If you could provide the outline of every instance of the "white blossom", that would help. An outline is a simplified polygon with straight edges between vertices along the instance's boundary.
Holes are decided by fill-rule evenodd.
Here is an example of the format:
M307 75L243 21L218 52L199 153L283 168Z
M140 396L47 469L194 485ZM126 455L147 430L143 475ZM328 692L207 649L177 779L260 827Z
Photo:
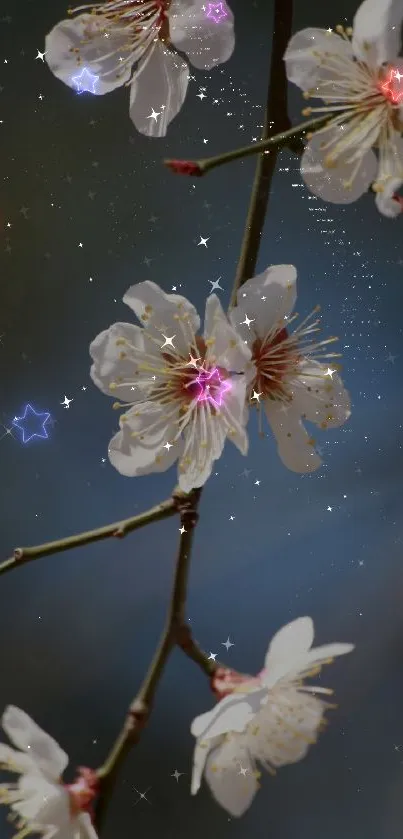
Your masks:
M120 430L109 443L109 460L122 475L133 476L165 471L179 459L179 485L184 492L203 485L211 473L213 462L220 458L227 435L243 454L247 454L248 442L245 426L247 417L246 398L247 381L243 373L250 357L250 352L228 320L216 295L207 297L203 338L197 335L200 320L194 307L181 295L167 294L154 283L147 281L130 287L123 299L136 315L143 327L126 323L116 323L96 337L89 348L93 361L91 376L95 384L106 394L122 398L115 406L127 408L120 418Z
M218 22L208 14L208 8L198 0L107 0L107 2L85 4L72 10L72 17L57 24L46 37L45 48L46 61L54 75L70 87L77 89L77 74L84 70L94 75L92 92L99 96L124 85L130 86L130 116L138 131L148 136L162 137L166 135L168 126L181 108L186 95L190 75L188 65L176 50L186 54L190 62L198 69L207 70L230 59L235 43L232 11L223 3L223 18Z
M17 829L13 839L20 839L40 833L43 839L97 839L97 834L92 824L88 811L96 793L97 778L94 771L82 768L77 782L69 785L63 783L61 777L68 763L68 756L53 739L39 727L25 712L14 706L7 706L2 718L2 726L16 750L0 742L0 768L20 775L18 783L0 785L0 802L10 806Z
M329 113L329 119L324 127L314 133L309 140L301 162L301 173L308 187L313 193L327 201L348 204L358 199L371 185L376 194L376 204L380 212L387 217L395 217L402 212L402 203L393 197L403 182L403 57L398 57L403 9L402 0L364 0L355 16L352 29L344 29L340 24L335 31L309 28L295 34L291 39L284 57L288 79L298 85L304 92L304 98L322 98L324 105L305 109L304 115Z
M293 331L292 326L298 315L292 313L296 299L296 269L291 265L270 266L261 274L246 282L237 293L237 305L230 314L231 321L251 351L254 373L248 390L249 402L265 414L276 440L280 457L290 470L303 473L316 470L322 462L314 448L315 441L307 432L301 420L308 420L324 430L339 427L350 417L350 400L334 365L329 367L327 361L337 355L326 352L327 346L337 339L332 338L316 341L314 335L319 331L318 306L312 314L316 317L307 316Z
M349 652L354 648L352 644L336 643L312 649L314 630L311 618L302 617L283 627L273 638L268 648L262 672L256 678L244 677L243 683L235 678L233 686L212 710L195 718L190 731L196 737L191 788L192 795L198 792L203 774L217 802L233 816L241 816L250 805L259 787L259 774L257 763L273 774L277 768L301 760L315 741L324 721L324 712L331 706L318 696L333 693L328 688L306 686L302 680L317 674L324 663L330 663L335 657ZM225 680L221 677L221 684L225 685Z

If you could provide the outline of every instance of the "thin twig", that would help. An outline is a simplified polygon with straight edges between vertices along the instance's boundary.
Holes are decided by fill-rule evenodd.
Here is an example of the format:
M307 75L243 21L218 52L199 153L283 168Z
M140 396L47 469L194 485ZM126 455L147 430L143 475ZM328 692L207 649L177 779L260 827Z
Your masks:
M293 0L275 0L271 61L270 66L263 134L263 142L268 137L273 125L275 131L287 132L289 121L287 106L287 81L283 57L292 33ZM245 232L230 302L230 307L235 305L238 290L246 280L252 277L255 271L262 233L267 214L268 199L278 154L278 146L269 154L261 154L258 159L247 218Z
M317 130L331 118L332 114L328 113L324 116L316 117L292 127L274 134L263 133L263 140L210 158L197 160L165 159L163 163L175 173L199 177L222 165L250 156L266 152L266 156L274 149L278 150L284 146L291 146L294 152L297 148L296 143L298 139L302 142L302 136L311 131ZM287 124L289 120L287 115Z
M105 526L37 546L23 547L16 548L12 557L0 563L0 575L16 567L27 563L39 558L81 546L110 537L122 538L129 533L150 523L168 518L178 513L178 496L174 494L173 496L150 509L133 517Z
M158 646L139 691L130 706L124 725L104 763L97 772L100 782L100 792L95 817L95 823L98 829L102 825L105 813L114 788L120 767L131 747L137 742L150 714L157 686L169 655L176 643L182 639L185 622L185 611L188 575L194 531L198 518L197 510L202 490L197 489L188 495L176 499L180 514L182 526L172 591L166 624ZM212 673L217 665L208 670Z

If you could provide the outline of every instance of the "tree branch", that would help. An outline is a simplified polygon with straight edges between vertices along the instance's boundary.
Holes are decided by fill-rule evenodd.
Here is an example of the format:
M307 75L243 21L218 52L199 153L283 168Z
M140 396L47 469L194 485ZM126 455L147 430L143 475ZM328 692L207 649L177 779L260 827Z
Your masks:
M264 152L268 154L274 148L278 151L285 146L290 147L295 153L299 153L300 146L304 148L302 138L306 133L318 129L330 119L332 115L328 113L324 116L320 116L304 122L275 134L263 136L261 141L242 147L238 148L214 157L197 160L185 160L165 159L163 163L175 173L200 177L213 169L230 162Z
M196 489L187 496L175 496L182 524L181 533L172 591L166 624L159 643L140 690L130 705L124 725L103 765L98 771L100 783L100 792L95 817L95 823L98 830L102 824L108 804L114 789L119 769L131 747L138 741L142 731L149 718L157 686L170 653L177 642L186 651L185 637L187 628L185 624L185 612L188 574L194 531L198 518L198 507L202 489ZM202 664L206 657L193 641L191 645L192 657L198 656L198 663ZM212 673L217 666L213 661L211 669L205 660L203 669L207 668Z
M271 124L276 132L283 132L288 130L290 123L287 106L287 81L283 57L292 33L293 0L275 0L272 47L263 134L263 140L268 139ZM231 297L230 306L235 306L237 293L243 283L254 275L260 244L261 236L266 218L269 194L279 149L275 148L269 155L260 155L257 164L241 251Z
M0 575L16 567L42 557L111 537L122 538L129 533L150 523L168 518L178 513L178 500L180 496L176 491L171 498L164 501L152 508L136 516L93 530L84 532L68 537L36 546L15 548L13 557L0 563Z

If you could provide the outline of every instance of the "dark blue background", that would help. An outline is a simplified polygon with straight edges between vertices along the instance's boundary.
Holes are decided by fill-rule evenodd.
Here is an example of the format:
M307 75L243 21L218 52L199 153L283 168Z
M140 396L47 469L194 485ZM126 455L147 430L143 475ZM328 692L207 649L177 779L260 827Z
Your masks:
M346 209L320 203L302 187L297 158L283 151L277 167L258 265L295 263L299 277L299 312L307 313L320 301L327 333L340 335L344 379L352 394L353 416L342 430L315 434L326 464L315 475L301 476L288 472L278 459L272 439L260 440L253 417L250 426L250 453L244 460L230 443L204 493L193 554L188 612L196 638L224 662L252 673L260 669L269 637L288 620L309 613L314 618L318 642L355 641L358 650L323 673L323 684L335 687L339 709L331 713L329 729L302 764L284 768L274 779L267 776L252 808L242 820L229 820L204 790L193 800L189 794L192 747L190 720L213 704L205 677L181 652L174 652L161 683L150 725L125 765L104 832L105 839L132 836L184 839L188 837L315 839L401 837L403 813L403 748L402 393L403 220L381 219L370 194ZM130 284L150 278L168 291L175 285L202 310L212 281L221 276L223 304L227 304L237 262L255 163L253 159L223 167L197 182L175 177L161 166L162 157L205 157L248 142L260 135L270 49L273 2L232 0L238 38L236 50L229 63L207 75L195 71L184 108L164 141L137 135L128 117L128 89L103 97L79 96L55 79L35 54L44 48L44 34L66 14L63 1L26 0L11 7L2 0L0 7L1 228L0 253L0 372L1 558L9 556L16 545L37 544L132 515L170 495L176 472L132 480L121 477L103 458L118 421L109 401L90 382L88 346L95 335L114 321L131 318L120 298ZM12 702L24 708L66 748L74 764L100 765L121 724L129 701L141 682L163 625L178 538L177 519L148 527L120 542L109 541L37 561L0 578L0 707ZM352 23L353 0L323 3L295 1L294 29ZM53 415L50 439L25 445L5 431L27 402ZM298 89L290 89L290 115L297 122L304 104ZM200 236L209 237L208 249L196 246ZM68 411L60 406L65 394L73 400ZM235 645L227 653L222 644L229 636ZM177 783L170 775L177 769L184 773ZM134 788L147 794L149 801L139 800ZM5 820L0 837L10 836Z

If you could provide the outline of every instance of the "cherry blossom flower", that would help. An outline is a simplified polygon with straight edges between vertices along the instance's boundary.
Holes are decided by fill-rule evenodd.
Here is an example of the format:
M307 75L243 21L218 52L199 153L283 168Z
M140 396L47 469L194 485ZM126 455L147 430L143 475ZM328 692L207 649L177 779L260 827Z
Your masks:
M2 718L2 727L17 750L0 743L0 768L20 775L18 783L0 785L0 802L9 805L13 813L13 820L17 822L17 832L13 839L20 839L40 833L43 839L97 839L97 834L92 824L89 812L97 791L97 777L93 770L85 768L80 769L78 779L72 784L64 784L61 777L68 763L68 756L53 739L38 726L25 712L14 706L7 706Z
M251 351L254 373L248 392L249 403L263 409L277 443L279 455L289 470L302 473L315 471L323 463L314 449L315 441L304 428L301 419L314 423L322 429L336 428L344 423L350 415L350 400L334 365L330 368L323 360L334 358L337 354L325 352L327 345L338 339L333 338L317 341L312 337L318 332L319 319L313 318L319 310L319 306L291 332L290 328L298 314L291 315L296 299L296 269L290 265L270 266L260 275L246 282L237 294L237 305L230 314L231 321Z
M181 109L187 90L189 78L189 66L176 50L186 54L192 65L199 69L208 70L228 60L233 52L235 42L232 12L226 4L226 16L218 23L206 14L205 5L198 0L108 0L104 2L86 4L72 10L72 17L57 24L46 37L45 48L46 61L54 75L70 87L78 89L77 75L81 70L92 76L90 91L100 96L124 85L130 86L130 116L138 131L148 136L161 137L166 135L168 126Z
M242 375L250 358L250 352L228 320L216 295L210 295L206 302L204 337L197 336L200 320L194 307L181 295L164 293L154 282L147 281L131 287L122 298L142 323L142 327L126 323L116 323L96 337L89 348L93 361L91 376L95 384L105 393L123 399L114 406L128 409L120 418L120 430L110 442L109 460L122 475L133 476L165 471L179 458L179 485L184 492L203 485L211 473L213 462L220 457L227 435L243 454L247 453L248 443L245 425L247 419L246 398L247 378Z
M303 111L304 115L329 113L329 121L322 128L311 135L301 161L301 174L311 192L327 201L348 204L358 199L371 185L376 194L376 205L382 214L391 218L402 213L402 205L395 196L403 181L403 57L398 57L403 7L401 0L364 0L356 12L352 30L337 26L335 31L310 28L297 33L291 38L284 57L288 79L298 85L304 92L304 98L322 98L324 105L317 107L309 107Z
M303 680L318 674L325 663L331 663L336 656L347 654L354 648L352 644L336 643L312 649L314 630L312 618L302 617L286 625L275 635L268 648L263 669L255 678L234 673L223 673L220 667L213 676L212 686L220 701L212 710L195 718L191 726L191 733L196 737L191 788L192 795L198 792L203 774L217 802L233 816L241 816L249 807L259 787L257 763L273 774L278 767L297 762L304 758L324 724L324 712L332 706L317 695L330 695L332 690L322 687L312 687L304 684Z

